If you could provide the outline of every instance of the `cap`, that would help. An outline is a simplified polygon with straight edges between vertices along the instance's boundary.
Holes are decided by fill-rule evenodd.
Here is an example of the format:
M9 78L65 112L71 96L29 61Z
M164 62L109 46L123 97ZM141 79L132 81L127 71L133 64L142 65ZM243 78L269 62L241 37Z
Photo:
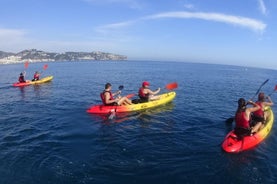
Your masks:
M150 83L146 81L145 80L142 84L143 87L148 86L150 86Z

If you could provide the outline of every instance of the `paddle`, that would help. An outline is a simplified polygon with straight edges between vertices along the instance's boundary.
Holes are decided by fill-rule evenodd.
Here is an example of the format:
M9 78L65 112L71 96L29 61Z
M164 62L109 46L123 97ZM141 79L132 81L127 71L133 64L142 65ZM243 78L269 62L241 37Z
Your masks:
M177 82L172 82L174 83L170 83L165 86L166 89L168 90L172 90L177 88L178 86Z
M45 64L43 67L44 72L47 68L48 68L48 64ZM41 75L43 72L42 70L40 73Z
M268 79L262 83L255 94L250 100L252 101L255 97L260 91L263 86L270 80ZM234 117L231 117L229 118L224 122L228 123L232 123L234 119ZM275 87L276 89L276 86Z
M165 86L165 89L170 90L172 90L178 87L178 86L177 82L172 82L174 83L170 83ZM127 98L131 98L137 95L135 94L130 94L126 95Z
M113 119L115 117L116 109L115 109L111 111L109 117L108 115L108 119ZM122 92L120 91L124 89L124 88L123 84L122 86L121 84L118 88L120 93L119 94Z
M259 93L261 89L269 80L268 78L267 80L262 83L259 88L255 94L250 100L253 100L258 93Z
M24 68L26 68L27 70L29 63L27 60L24 64Z

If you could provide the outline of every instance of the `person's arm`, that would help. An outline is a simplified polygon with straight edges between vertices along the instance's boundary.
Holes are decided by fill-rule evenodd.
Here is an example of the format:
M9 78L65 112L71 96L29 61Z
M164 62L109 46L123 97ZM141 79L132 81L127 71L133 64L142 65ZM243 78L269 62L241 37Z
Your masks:
M112 94L113 96L113 97L122 93L121 92L120 90Z
M268 96L265 98L269 101L263 103L265 107L266 106L270 106L274 105L274 104L271 99L270 96Z
M254 102L250 100L251 101L246 102L249 104L253 105L253 107L246 108L248 109L250 113L253 112L254 112L260 109L261 107L257 104Z
M160 92L160 88L156 89L158 90L152 91L149 89L147 89L148 94L153 95L155 95L159 93Z

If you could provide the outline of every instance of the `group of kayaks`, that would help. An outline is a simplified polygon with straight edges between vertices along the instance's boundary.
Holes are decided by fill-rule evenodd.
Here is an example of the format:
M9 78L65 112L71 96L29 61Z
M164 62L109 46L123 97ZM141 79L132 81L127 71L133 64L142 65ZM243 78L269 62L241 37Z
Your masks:
M224 139L221 147L225 151L231 153L236 153L253 148L260 143L267 137L271 130L274 122L274 115L270 107L266 107L265 111L268 111L269 115L267 119L263 128L259 131L253 135L245 136L241 138L236 135L233 130L228 133ZM135 103L130 105L110 106L102 105L104 104L93 105L87 109L87 113L99 114L122 113L138 111L156 107L166 104L172 101L176 96L176 92L170 91L159 95L158 96L157 100L154 100L142 103ZM31 85L35 85L45 83L51 81L53 78L53 76L48 76L36 81L27 81L22 83L18 82L12 84L16 87L21 87ZM174 87L177 87L177 83L175 85Z

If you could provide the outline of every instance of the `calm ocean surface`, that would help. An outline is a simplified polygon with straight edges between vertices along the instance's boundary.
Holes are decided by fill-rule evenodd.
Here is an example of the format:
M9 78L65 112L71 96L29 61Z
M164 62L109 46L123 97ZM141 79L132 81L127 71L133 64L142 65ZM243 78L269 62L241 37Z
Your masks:
M117 61L107 62L62 62L48 63L48 69L43 72L43 76L54 75L53 81L42 85L17 88L11 86L17 79L19 74L24 68L24 64L6 65L0 65L0 183L30 184L45 183L139 183L255 183L276 183L277 179L277 131L275 123L267 139L253 149L239 154L228 154L222 151L221 144L226 134L231 130L233 125L224 122L235 113L238 98L242 97L249 99L254 95L259 87L267 78L271 80L261 89L266 93L271 93L277 83L277 72L273 70L217 65L170 62ZM173 102L161 107L145 111L126 114L118 114L115 119L109 120L104 116L87 114L85 110L92 105L100 103L99 93L103 90L105 82L112 83L114 92L119 85L124 85L123 94L136 93L143 80L149 80L152 90L162 86L162 92L166 92L165 85L172 82L178 82L179 86L176 90L177 95ZM44 63L30 63L27 69L27 78L31 78L35 70L43 70ZM277 103L277 94L272 94L272 100ZM273 112L277 115L277 108L273 106Z

